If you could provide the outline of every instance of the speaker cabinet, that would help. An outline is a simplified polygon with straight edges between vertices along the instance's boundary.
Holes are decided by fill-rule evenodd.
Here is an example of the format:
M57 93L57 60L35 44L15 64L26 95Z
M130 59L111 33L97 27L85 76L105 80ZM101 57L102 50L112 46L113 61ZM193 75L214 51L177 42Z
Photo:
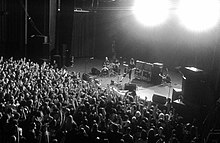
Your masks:
M88 74L84 73L82 76L82 79L89 82L92 82L93 78Z
M184 76L185 76L182 80L182 85L183 97L183 101L184 103L188 103L192 104L201 105L203 101L204 97L206 93L206 84L205 77L202 70L192 67L186 67L183 72Z
M98 68L93 67L91 70L91 73L94 75L99 75L101 73L100 70L96 69Z
M152 101L155 103L163 105L166 103L166 97L160 95L154 94L152 98Z
M162 73L163 64L161 63L154 63L152 69L152 71L151 82L156 85L159 84L161 84L162 80L162 77L158 75Z
M124 90L135 91L137 87L136 84L125 83L124 88Z
M178 99L181 99L182 97L182 89L177 88L173 88L172 99L172 101L174 101Z

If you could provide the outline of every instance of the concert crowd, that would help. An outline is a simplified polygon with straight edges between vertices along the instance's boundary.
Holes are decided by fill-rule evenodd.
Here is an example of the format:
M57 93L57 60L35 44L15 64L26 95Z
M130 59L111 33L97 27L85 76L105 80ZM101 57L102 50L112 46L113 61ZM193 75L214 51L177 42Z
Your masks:
M184 118L175 113L175 109L171 107L169 110L162 110L158 108L158 105L146 100L141 100L135 96L128 92L125 96L119 96L113 91L111 87L104 88L99 86L94 82L89 82L82 80L79 73L74 72L70 72L65 69L59 69L54 67L48 63L38 64L24 58L16 61L12 58L6 60L2 58L0 60L0 142L3 143L195 143L199 142L199 133L195 122L189 123L184 122Z

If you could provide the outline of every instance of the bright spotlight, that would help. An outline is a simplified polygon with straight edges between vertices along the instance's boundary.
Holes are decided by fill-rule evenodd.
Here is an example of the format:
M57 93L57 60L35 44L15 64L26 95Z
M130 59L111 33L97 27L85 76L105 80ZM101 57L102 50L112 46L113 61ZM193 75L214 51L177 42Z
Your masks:
M146 26L156 26L162 24L168 18L170 6L170 1L168 0L135 0L135 2L132 10L135 15L137 19L138 20Z
M216 26L219 20L220 14L220 4L219 0L181 0L178 5L177 14L178 18L179 16L180 23L186 27L188 29L196 32L200 32L209 30L215 26Z

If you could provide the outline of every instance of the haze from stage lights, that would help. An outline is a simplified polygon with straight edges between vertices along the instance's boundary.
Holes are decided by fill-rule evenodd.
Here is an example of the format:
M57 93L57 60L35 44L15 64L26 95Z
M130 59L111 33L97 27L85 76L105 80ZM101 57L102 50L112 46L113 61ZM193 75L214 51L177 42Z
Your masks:
M133 5L132 10L134 14L138 21L139 21L143 24L148 27L152 27L160 25L166 21L169 15L169 10L171 6L169 0L136 0L134 3L134 7Z
M191 31L198 32L204 32L210 30L216 26L218 24L220 16L220 1L218 0L180 0L178 4L176 13L180 23L182 25L187 29Z

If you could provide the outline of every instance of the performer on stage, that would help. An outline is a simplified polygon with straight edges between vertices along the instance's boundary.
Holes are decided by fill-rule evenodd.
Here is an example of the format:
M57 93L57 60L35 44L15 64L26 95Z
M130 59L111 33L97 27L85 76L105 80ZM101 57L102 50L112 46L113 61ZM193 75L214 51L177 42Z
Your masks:
M171 79L169 73L168 68L163 67L165 68L162 69L162 73L159 74L159 75L162 79L162 85L164 85L166 83L171 83Z
M112 45L112 59L113 61L116 60L116 42L117 41L113 40Z
M133 58L131 58L128 66L128 69L125 68L124 73L124 75L123 75L121 80L119 81L122 82L122 80L127 76L125 75L129 74L129 84L131 82L131 78L132 72L135 67L135 63Z
M114 72L117 72L115 73L120 74L120 63L118 59L115 59L112 64L113 64L113 68Z
M103 64L103 67L108 67L110 64L110 62L108 58L109 57L105 57L105 60Z
M109 73L109 68L110 62L108 58L109 57L105 57L105 61L103 62L103 66L101 70L101 75L108 75Z

